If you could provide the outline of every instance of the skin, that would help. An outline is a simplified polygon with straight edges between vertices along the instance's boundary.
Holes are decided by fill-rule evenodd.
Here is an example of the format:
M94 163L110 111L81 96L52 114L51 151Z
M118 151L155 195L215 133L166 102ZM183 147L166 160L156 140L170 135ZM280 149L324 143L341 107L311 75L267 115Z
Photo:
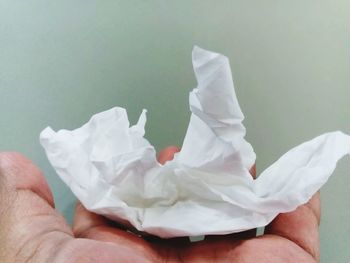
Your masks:
M264 235L255 238L255 231L250 231L234 235L216 236L207 236L204 241L190 243L187 238L178 238L167 240L151 237L142 238L136 235L118 228L115 224L100 216L87 211L81 204L77 204L73 227L69 226L63 217L54 208L54 200L50 189L41 171L29 160L20 154L16 153L0 153L0 262L136 262L240 262L244 263L263 262L319 262L319 239L320 197L318 192L307 204L301 206L293 212L279 215L271 224L266 227ZM180 150L176 147L168 147L161 152L158 159L162 163L172 159L174 154ZM255 167L251 171L255 177Z

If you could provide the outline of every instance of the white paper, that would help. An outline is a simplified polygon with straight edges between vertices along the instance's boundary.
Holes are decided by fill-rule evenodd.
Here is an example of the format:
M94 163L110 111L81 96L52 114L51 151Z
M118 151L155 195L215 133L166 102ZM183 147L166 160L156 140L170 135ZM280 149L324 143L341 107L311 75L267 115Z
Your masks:
M292 211L300 205L306 203L312 196L327 180L335 168L338 160L350 152L350 137L341 132L335 132L324 134L298 146L289 151L262 173L256 180L252 179L249 170L255 162L255 154L250 144L244 139L245 131L242 121L244 117L238 103L235 93L228 59L222 55L194 47L192 55L193 65L198 85L190 94L190 107L192 114L182 148L172 161L162 165L157 162L155 149L144 137L147 111L143 111L137 124L130 127L126 110L118 107L96 114L82 127L72 131L62 130L55 132L49 127L42 131L40 140L52 165L58 174L83 204L89 210L120 222L128 221L138 230L162 237L195 236L201 235L233 233L267 225L280 213Z

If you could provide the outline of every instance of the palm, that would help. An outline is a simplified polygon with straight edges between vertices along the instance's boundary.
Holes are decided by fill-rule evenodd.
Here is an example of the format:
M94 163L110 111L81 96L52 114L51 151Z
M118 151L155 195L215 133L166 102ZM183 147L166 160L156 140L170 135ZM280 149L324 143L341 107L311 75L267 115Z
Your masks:
M316 262L315 258L308 252L295 243L285 238L275 235L266 235L257 238L243 239L237 239L233 237L211 238L205 241L191 244L184 242L171 241L159 243L155 242L148 242L131 234L119 234L114 231L107 228L101 227L101 229L96 228L89 238L94 238L111 242L108 248L105 245L95 241L92 242L80 239L75 240L75 246L80 249L74 249L74 254L68 255L67 258L80 257L93 259L92 262L119 262L115 260L123 258L120 262L147 262L248 262ZM81 255L76 254L76 251L81 251ZM112 237L115 233L116 237Z
M110 255L112 263L115 258L115 254L122 255L124 247L128 256L132 255L134 258L129 257L130 262L248 262L316 262L318 253L316 250L318 244L317 235L312 239L313 234L311 229L300 238L297 236L310 227L309 221L316 219L313 213L309 215L305 214L310 212L310 204L316 202L316 195L310 203L299 208L294 212L289 214L281 215L276 220L277 225L271 224L267 231L273 233L278 231L280 221L290 220L291 223L289 233L280 232L281 235L273 234L268 234L258 237L252 238L252 232L248 232L236 235L222 236L209 236L203 241L191 243L185 238L180 238L165 240L154 238L147 240L130 233L108 226L108 221L99 216L90 213L80 206L78 206L76 220L82 217L85 222L85 226L90 225L87 229L83 227L81 229L75 228L76 235L86 238L105 242L109 242L115 247L113 253L110 254L106 251L105 255ZM298 228L293 230L293 221L298 221ZM89 248L92 257L97 254ZM80 223L76 221L76 225Z
M318 226L320 214L320 207L319 194L315 195L309 202L291 213L279 215L266 229L266 234L259 237L254 237L252 231L236 235L220 236L209 236L203 241L191 243L185 238L180 238L164 240L152 237L143 238L114 226L113 223L101 216L88 212L82 205L78 204L72 228L68 226L64 219L52 208L53 202L51 193L40 171L28 160L17 154L1 154L0 159L0 219L2 227L0 231L0 262L7 262L136 262L263 262L317 262L319 257L318 244ZM170 159L176 150L171 148L162 152L160 156L160 163Z

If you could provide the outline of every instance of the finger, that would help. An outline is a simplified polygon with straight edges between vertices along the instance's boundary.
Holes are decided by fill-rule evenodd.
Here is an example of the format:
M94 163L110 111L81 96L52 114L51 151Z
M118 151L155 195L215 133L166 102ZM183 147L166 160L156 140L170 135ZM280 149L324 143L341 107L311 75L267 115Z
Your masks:
M253 178L256 179L256 164L254 164L250 169L249 171Z
M0 219L1 223L0 234L0 245L1 243L0 256L1 259L6 259L5 262L30 261L35 255L43 253L49 254L57 245L72 237L71 231L64 218L57 213L53 208L53 197L46 181L43 175L37 167L25 157L17 153L0 153Z
M169 146L160 151L159 156L158 154L158 159L159 163L164 164L166 164L164 163L173 159L175 154L178 152L180 152L180 148L176 146Z
M277 235L283 237L292 241L308 252L311 256L317 260L319 260L319 226L321 213L320 194L318 191L310 200L309 202L303 205L298 207L295 211L288 213L279 214L265 229L265 234L270 234Z

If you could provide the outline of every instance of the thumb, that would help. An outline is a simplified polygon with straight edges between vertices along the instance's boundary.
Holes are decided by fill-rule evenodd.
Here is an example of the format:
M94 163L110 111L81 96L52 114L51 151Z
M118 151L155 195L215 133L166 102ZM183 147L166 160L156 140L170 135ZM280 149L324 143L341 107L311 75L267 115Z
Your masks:
M31 191L39 196L44 200L53 208L54 204L52 193L42 173L34 164L21 154L14 152L5 152L0 154L0 178L1 182L0 186L2 191L13 192L20 190L27 190Z
M0 262L16 262L35 261L46 262L42 255L52 255L53 250L56 249L58 244L62 244L64 240L72 237L72 232L62 216L55 211L52 193L42 173L33 163L23 156L17 153L0 153L0 242L1 246L0 251Z

